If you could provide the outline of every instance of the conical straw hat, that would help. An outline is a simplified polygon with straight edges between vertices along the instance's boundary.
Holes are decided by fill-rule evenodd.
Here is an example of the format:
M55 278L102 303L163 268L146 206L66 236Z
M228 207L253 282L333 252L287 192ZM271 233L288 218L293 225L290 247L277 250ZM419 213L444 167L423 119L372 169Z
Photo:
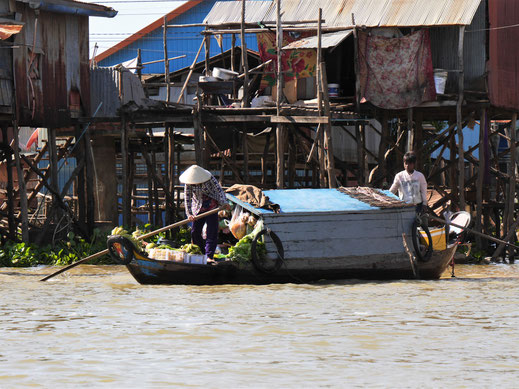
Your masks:
M210 172L203 168L197 165L192 165L182 174L180 175L179 179L181 183L192 185L200 184L210 180L211 176L212 176Z

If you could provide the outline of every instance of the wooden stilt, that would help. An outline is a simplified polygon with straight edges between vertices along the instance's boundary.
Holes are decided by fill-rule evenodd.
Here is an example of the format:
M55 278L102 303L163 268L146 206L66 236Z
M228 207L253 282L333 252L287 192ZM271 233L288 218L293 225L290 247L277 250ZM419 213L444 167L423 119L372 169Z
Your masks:
M241 30L240 34L241 46L241 50L243 69L244 77L243 92L242 107L249 107L249 95L248 91L249 83L249 72L247 50L247 46L245 38L245 20L246 4L246 0L242 0Z
M284 189L284 173L285 169L284 167L285 135L285 129L282 124L278 124L276 134L276 155L277 153L276 162L276 185L278 189Z
M21 217L22 241L29 242L28 219L28 204L27 199L26 184L24 178L24 174L22 166L20 157L19 138L19 130L17 121L13 121L14 146L14 150L15 162L17 171L18 183L18 191L20 199Z
M413 151L414 139L413 116L413 108L408 108L407 111L407 144L406 151Z
M476 188L476 223L475 227L477 231L482 232L482 222L483 200L483 190L485 171L485 166L486 162L485 157L485 133L487 124L486 121L486 109L483 109L481 113L480 125L479 144L479 161L477 181ZM479 249L482 249L482 240L480 236L476 236L476 244Z
M201 97L199 93L199 89L197 87L196 97L197 95L197 103L193 109L193 116L194 136L195 160L197 165L202 166L203 164L203 154L202 149L201 138L203 134L201 119L201 115L202 105Z
M414 122L415 126L414 130L413 151L414 149L416 154L417 160L417 166L419 170L423 170L424 162L423 154L421 150L423 143L423 115L422 111L417 111L414 117Z
M78 173L76 190L78 199L78 221L81 226L84 230L87 230L86 225L86 214L85 171L84 167L79 174ZM80 165L80 161L85 161L85 157L84 146L83 146L85 142L84 138L80 139L82 131L81 132L81 128L78 124L75 128L75 138L76 146L74 150L75 152L76 165Z
M9 239L14 240L16 239L16 229L17 227L15 219L14 209L14 205L15 197L14 199L13 168L13 155L10 149L8 139L8 131L7 127L3 126L2 129L2 139L4 146L6 162L7 178L7 207L8 227Z
M88 129L83 136L84 141L86 162L85 168L86 176L86 189L87 205L86 209L87 217L87 229L88 235L92 235L95 225L95 207L94 184L94 166L93 153L90 135L90 133Z
M133 228L132 211L132 207L136 206L132 199L134 192L134 186L135 166L134 153L130 152L128 157L128 167L129 173L127 178L128 198L127 200L128 206L126 219L129 220L129 226Z
M265 144L261 161L261 165L262 173L261 182L262 186L267 184L268 164L268 157L270 148L271 132L268 132L266 135Z
M508 209L509 214L507 219L508 227L508 231L512 233L512 237L515 242L516 236L515 237L516 228L513 227L514 223L517 224L517 221L514 222L515 217L514 212L515 214L516 186L517 188L516 179L516 174L517 168L516 163L517 159L516 154L516 144L517 132L516 127L517 117L517 113L513 113L510 128L510 159L508 173L510 177L508 198L505 197L509 204ZM508 253L509 255L509 262L513 264L515 250L509 247Z
M458 99L456 107L457 128L458 142L458 151L459 159L458 176L459 198L459 204L460 210L465 210L465 174L464 151L463 126L462 125L462 108L464 96L464 74L463 51L464 43L465 25L459 27L458 59L459 68L458 77Z
M361 125L356 123L355 126L355 136L357 144L357 156L358 172L357 177L359 185L364 185L366 181L365 172L365 164L364 166L365 159L364 144L364 140L363 129Z
M294 138L294 134L291 132L289 132L288 137L288 188L294 188L295 177L296 169L296 144Z
M248 138L248 134L247 136L245 125L243 128L242 136L242 140L243 162L243 178L245 183L248 184L249 182L249 157Z
M459 203L458 200L458 189L457 168L454 163L450 163L456 160L456 150L457 152L455 136L450 139L449 149L450 155L449 159L450 165L449 163L450 168L449 173L449 180L448 184L451 190L451 204L454 208L451 210L455 211Z
M48 128L48 137L49 157L50 179L50 183L53 188L57 193L58 190L58 164L57 149L56 128ZM61 211L56 215L56 219L59 220Z
M172 127L170 127L168 132L168 136L167 140L168 144L167 162L168 170L168 191L172 196L172 204L168 205L166 210L169 215L169 222L167 225L171 224L176 221L175 212L175 204L174 200L175 192L174 188L175 186L175 162L174 158L175 154L175 145L174 132Z
M122 215L123 225L126 227L130 227L131 220L128 218L130 206L129 199L130 195L128 186L129 166L129 162L128 155L129 157L128 144L128 130L126 120L123 116L121 119L121 155L122 177L121 181L122 185Z
M384 184L388 182L387 171L387 165L385 156L388 142L387 141L389 137L388 118L388 112L384 109L380 118L381 128L381 138L379 146L378 155L379 176Z

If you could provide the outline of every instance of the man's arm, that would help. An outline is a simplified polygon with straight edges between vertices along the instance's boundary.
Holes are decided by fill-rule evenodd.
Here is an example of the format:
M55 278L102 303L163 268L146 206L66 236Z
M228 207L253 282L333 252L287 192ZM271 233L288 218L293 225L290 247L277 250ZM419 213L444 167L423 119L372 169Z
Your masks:
M400 181L398 179L398 175L396 175L394 179L393 183L389 190L393 193L393 194L398 195L399 185L400 187Z
M424 206L427 206L428 202L427 195L427 182L424 175L422 174L421 173L420 181L420 185L422 200Z

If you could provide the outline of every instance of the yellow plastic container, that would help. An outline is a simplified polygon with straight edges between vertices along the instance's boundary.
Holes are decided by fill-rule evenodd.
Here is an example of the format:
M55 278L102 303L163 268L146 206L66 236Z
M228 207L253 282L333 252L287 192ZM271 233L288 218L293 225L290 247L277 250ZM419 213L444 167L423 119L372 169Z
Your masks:
M433 247L433 251L439 251L447 249L446 239L446 235L445 226L440 228L430 228L429 230L431 235ZM428 244L428 239L426 233L420 229L419 231L421 236L421 239L424 244Z

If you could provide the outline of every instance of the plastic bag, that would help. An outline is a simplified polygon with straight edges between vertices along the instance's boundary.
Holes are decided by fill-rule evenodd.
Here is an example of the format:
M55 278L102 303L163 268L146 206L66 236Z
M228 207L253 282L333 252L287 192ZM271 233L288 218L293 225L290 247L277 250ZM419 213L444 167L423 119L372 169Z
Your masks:
M235 238L239 240L245 236L247 231L247 222L249 215L246 211L245 213L240 205L235 207L229 226L231 232Z

